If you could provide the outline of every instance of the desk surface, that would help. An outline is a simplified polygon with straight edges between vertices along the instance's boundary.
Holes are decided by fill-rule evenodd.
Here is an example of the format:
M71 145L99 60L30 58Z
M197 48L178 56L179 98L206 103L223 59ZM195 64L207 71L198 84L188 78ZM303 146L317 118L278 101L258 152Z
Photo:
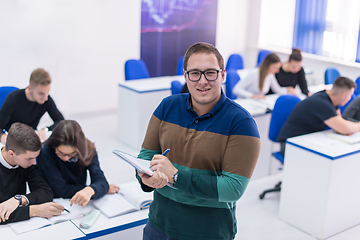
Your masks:
M360 152L360 143L353 144L349 144L336 139L330 138L325 134L332 132L332 130L326 130L324 131L318 132L304 135L287 139L287 143L307 150L327 158L331 160L335 160L341 158Z
M141 93L147 92L158 91L170 90L171 88L171 82L175 80L177 80L182 83L185 83L184 77L181 75L178 75L174 76L166 76L151 78L142 79L134 80L129 80L119 84L119 86Z

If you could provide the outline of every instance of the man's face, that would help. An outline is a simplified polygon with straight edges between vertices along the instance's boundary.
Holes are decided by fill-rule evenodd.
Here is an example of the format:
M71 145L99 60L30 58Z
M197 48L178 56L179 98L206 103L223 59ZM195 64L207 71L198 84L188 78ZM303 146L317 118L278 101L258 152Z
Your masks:
M215 106L221 94L221 85L224 80L225 76L225 72L223 71L218 73L217 79L214 81L208 81L205 77L203 73L199 81L190 81L188 73L184 73L188 88L192 98L193 104L197 104L200 106L212 107ZM204 53L195 53L189 57L187 65L187 71L198 70L202 71L211 70L220 70L220 68L216 56L212 53L208 54Z
M350 100L352 95L353 95L354 91L354 88L350 89L352 90L345 91L341 93L341 101L339 105L339 106L343 106Z
M46 85L42 85L38 84L40 85L31 85L28 87L32 100L38 103L39 104L43 104L48 100L48 96L50 91L51 84Z
M30 151L26 151L26 153L24 153L17 155L11 150L10 149L11 153L10 154L13 159L13 162L17 165L21 166L23 168L27 168L31 166L36 164L36 157L39 155L40 151L41 150L34 152Z

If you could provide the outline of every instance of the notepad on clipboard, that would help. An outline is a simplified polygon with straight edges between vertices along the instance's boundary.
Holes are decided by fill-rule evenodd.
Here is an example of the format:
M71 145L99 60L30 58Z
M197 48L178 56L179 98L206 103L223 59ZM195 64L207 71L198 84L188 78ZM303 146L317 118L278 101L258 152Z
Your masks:
M139 171L151 176L153 175L153 172L150 167L150 161L137 158L129 154L122 152L118 150L113 150L113 153L120 158L132 166Z

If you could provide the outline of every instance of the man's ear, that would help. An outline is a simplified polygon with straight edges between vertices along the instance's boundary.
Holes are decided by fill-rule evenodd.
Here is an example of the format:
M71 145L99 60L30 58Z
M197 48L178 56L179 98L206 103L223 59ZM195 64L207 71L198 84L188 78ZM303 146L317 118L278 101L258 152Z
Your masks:
M14 151L12 150L8 150L8 155L12 157L16 155Z

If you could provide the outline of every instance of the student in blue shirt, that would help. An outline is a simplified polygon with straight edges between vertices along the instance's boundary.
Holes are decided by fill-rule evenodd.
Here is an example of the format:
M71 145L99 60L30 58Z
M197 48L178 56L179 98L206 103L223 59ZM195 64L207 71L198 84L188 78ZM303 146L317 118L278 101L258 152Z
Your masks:
M70 198L70 203L82 206L86 206L90 199L97 199L108 193L114 193L118 191L119 187L113 184L109 185L100 167L97 153L94 145L90 140L86 138L79 124L73 120L63 120L55 127L50 137L44 144L39 156L36 158L40 173L50 185L54 193L54 198ZM87 170L89 170L91 181L90 185L86 186Z

